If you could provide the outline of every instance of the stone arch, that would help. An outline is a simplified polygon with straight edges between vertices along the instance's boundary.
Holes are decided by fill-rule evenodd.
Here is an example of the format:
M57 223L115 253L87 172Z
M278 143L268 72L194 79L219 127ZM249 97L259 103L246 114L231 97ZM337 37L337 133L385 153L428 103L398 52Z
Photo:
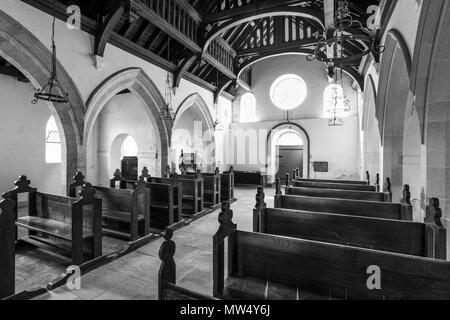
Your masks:
M166 105L163 97L154 83L141 68L128 68L112 75L96 88L90 96L87 103L87 109L84 132L87 141L92 132L95 123L101 111L105 106L115 95L124 90L127 89L136 95L145 107L148 116L155 121L158 131L161 144L161 175L163 175L166 166L169 160L169 150L173 124L162 120L161 115L162 108Z
M378 122L376 115L376 95L377 97L375 82L370 74L367 78L365 86L364 95L362 122L363 142L363 172L369 171L372 180L374 180L377 173L381 173L381 140Z
M206 144L203 150L203 159L206 163L206 168L203 168L204 171L213 172L216 165L215 152L215 137L214 133L215 129L215 123L210 111L205 101L198 93L194 93L186 98L177 109L173 126L174 133L172 136L172 148L174 142L175 136L179 136L174 132L179 130L181 120L188 111L192 112L201 118L206 125L206 130L203 130L203 139ZM171 149L171 159L172 163L176 163L179 155L175 149ZM194 137L190 137L192 141L194 141Z
M417 39L412 78L417 112L420 120L422 109L424 113L424 137L426 164L422 173L422 180L426 181L424 193L422 200L422 206L426 205L428 198L435 197L440 198L440 203L447 227L450 216L449 210L450 206L450 115L448 111L450 107L450 93L448 79L450 72L450 48L448 40L450 36L450 2L443 0L424 0L422 10ZM447 238L450 243L450 232Z
M267 166L266 164L268 180L270 182L274 182L274 178L276 174L276 144L279 138L284 132L289 131L293 131L297 133L301 138L303 142L304 151L303 156L303 168L304 178L310 178L310 139L308 133L299 124L288 122L284 122L286 123L281 123L271 129L267 137Z
M43 44L29 31L17 21L5 13L4 11L0 10L0 55L13 65L24 74L35 88L41 88L47 83L51 72L51 60L52 54L50 50ZM62 139L62 161L61 165L63 179L68 191L68 185L71 183L73 175L78 169L83 170L85 166L82 149L84 117L86 108L83 100L76 85L68 73L61 64L57 61L57 69L59 84L65 89L69 96L69 108L65 104L55 103L56 104L48 103L49 107L56 120Z
M393 199L396 201L401 199L402 195L403 179L403 143L405 116L407 112L410 92L410 83L411 57L407 45L400 33L396 29L391 29L386 35L385 53L383 54L380 71L380 84L377 96L377 117L379 122L381 135L381 141L383 148L383 168L382 177L391 177L392 185Z

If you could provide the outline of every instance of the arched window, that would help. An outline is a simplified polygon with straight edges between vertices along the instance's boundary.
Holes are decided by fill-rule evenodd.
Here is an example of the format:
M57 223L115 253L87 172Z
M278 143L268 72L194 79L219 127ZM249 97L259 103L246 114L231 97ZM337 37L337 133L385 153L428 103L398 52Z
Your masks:
M240 122L255 122L256 120L256 99L253 93L246 93L241 97L240 110Z
M122 157L137 157L138 153L138 148L136 143L134 139L130 136L128 136L124 141L122 145L121 150Z
M271 87L270 92L270 96L272 101L275 106L283 110L292 110L298 107L305 101L307 94L307 86L304 80L300 77L296 75L292 74L288 74L282 76L275 80Z
M344 94L343 90L341 86L337 84L330 84L325 88L324 93L324 111L326 115L340 115L346 111Z
M46 128L46 163L61 163L62 156L61 155L61 141L58 128L55 120L54 116L51 116L47 123Z
M303 146L303 142L300 136L296 132L292 131L286 131L288 132L282 134L278 139L277 144L277 146Z

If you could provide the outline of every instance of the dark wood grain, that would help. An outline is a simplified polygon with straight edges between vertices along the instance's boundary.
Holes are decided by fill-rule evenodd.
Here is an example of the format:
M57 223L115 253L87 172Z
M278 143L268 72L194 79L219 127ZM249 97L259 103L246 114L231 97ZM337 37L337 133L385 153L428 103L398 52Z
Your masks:
M368 201L353 200L341 199L321 198L298 196L282 195L275 195L275 208L280 208L316 212L320 212L358 216L379 218L388 219L408 221L412 221L412 206L408 204L399 204Z
M367 201L386 202L390 202L390 198L389 193L371 192L366 191L344 190L333 189L313 188L308 188L292 187L287 189L286 190L286 195L294 195L314 197L332 198L341 199L360 200Z
M8 199L0 200L0 300L15 293L15 242L16 236L14 222L15 224L15 213L13 209L15 205L14 201Z
M324 242L346 245L378 250L446 260L445 257L436 257L433 249L428 249L428 244L432 243L432 248L441 245L440 239L427 232L427 224L423 223L372 218L293 210L261 208L254 208L254 214L259 216L260 225L255 227L253 231L258 232Z
M374 192L376 191L376 187L374 186L355 184L334 183L326 182L314 182L296 181L294 186L296 187L309 188L314 188L335 189L346 190L365 191Z

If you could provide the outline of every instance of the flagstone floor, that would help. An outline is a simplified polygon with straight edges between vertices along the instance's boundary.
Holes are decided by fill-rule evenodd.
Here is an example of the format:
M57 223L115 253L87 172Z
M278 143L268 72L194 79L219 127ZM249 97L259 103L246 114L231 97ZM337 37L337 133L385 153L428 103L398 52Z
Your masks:
M158 285L158 272L160 265L158 254L159 249L163 240L159 239L105 266L91 272L81 278L81 290L68 290L65 286L44 295L39 299L47 300L62 299L66 300L85 299L106 300L119 299L148 300L157 299ZM212 295L212 266L213 262L212 251L212 238L218 228L218 216L220 209L175 232L173 239L177 245L175 257L177 268L177 284L192 290L208 295ZM235 196L238 200L231 207L234 214L233 220L238 226L239 230L252 231L252 214L255 201L256 188L236 188ZM269 207L273 207L273 189L266 188L266 201Z

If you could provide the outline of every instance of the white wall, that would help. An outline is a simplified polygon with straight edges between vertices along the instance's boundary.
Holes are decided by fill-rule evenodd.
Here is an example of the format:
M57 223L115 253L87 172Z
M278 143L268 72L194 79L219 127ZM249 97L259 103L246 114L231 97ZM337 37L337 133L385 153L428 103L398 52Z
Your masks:
M325 89L329 84L325 66L325 64L317 61L312 62L308 62L305 56L301 55L287 55L267 59L258 63L253 66L252 81L252 88L251 92L255 95L257 107L255 121L286 120L286 112L278 108L271 102L270 91L273 82L279 77L286 74L295 74L301 77L306 82L308 93L306 99L300 107L294 110L289 112L290 119L302 119L323 118L327 117L323 108L323 93ZM344 91L350 101L352 109L348 116L351 117L357 115L358 110L357 105L357 91L352 88L353 80L344 73ZM240 96L235 102L234 106L238 111L240 108ZM234 112L234 122L239 122L238 112Z
M236 99L233 106L233 120L231 136L235 136L241 139L241 143L233 142L231 137L227 141L227 151L223 158L230 163L234 164L236 170L260 171L266 172L267 136L271 129L281 123L286 121L286 113L273 105L270 96L270 89L273 83L278 77L288 73L300 75L307 84L308 94L304 103L298 108L290 112L289 117L292 122L301 126L306 132L310 139L310 159L311 167L315 161L329 161L329 170L328 174L316 173L310 167L310 177L335 179L339 178L360 179L360 156L358 110L358 98L357 91L352 88L353 80L345 74L344 79L344 90L350 102L351 110L345 120L344 127L328 127L328 117L323 110L323 91L329 85L324 63L306 61L305 56L291 55L267 59L254 65L252 78L253 82L252 90L256 98L256 110L255 123L238 123L240 110L240 98Z
M161 146L158 131L154 122L146 113L144 107L138 98L132 93L116 95L103 109L97 119L94 137L96 147L94 151L97 155L97 161L93 163L91 168L92 176L88 178L93 180L95 184L103 186L109 186L109 179L111 179L115 169L120 169L121 149L122 143L127 136L131 136L136 142L138 149L138 169L140 174L143 167L147 166L151 175L158 176L161 171L160 165L158 159L161 155Z
M20 82L11 77L0 75L0 111L2 123L0 127L0 161L1 165L0 176L0 193L7 192L14 187L13 183L21 175L27 175L32 182L32 186L43 192L65 195L65 187L62 182L60 164L45 164L45 151L46 125L51 115L50 110L46 103L39 102L35 105L31 104L33 97L34 90L30 84Z

